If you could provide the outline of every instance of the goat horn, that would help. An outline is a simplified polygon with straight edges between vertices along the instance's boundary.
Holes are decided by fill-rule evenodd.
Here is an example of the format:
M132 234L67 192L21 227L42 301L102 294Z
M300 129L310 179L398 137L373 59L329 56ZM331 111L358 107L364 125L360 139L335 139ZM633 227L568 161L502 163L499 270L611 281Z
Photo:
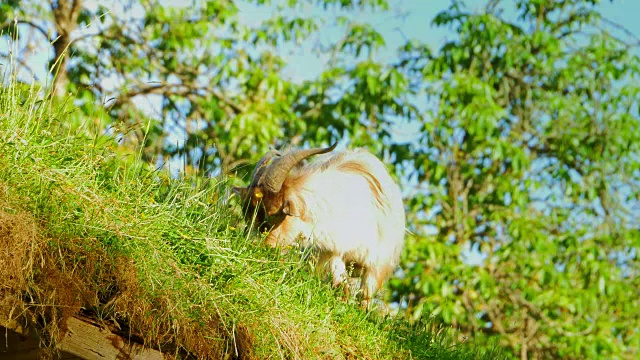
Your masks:
M251 176L251 179L249 187L255 187L258 183L264 172L267 166L267 163L275 156L280 156L280 152L277 150L271 150L265 154L258 162Z
M318 148L294 151L275 160L267 169L261 182L265 190L274 193L279 192L286 177L293 167L303 160L311 156L325 153L333 151L337 145L337 142L326 148Z

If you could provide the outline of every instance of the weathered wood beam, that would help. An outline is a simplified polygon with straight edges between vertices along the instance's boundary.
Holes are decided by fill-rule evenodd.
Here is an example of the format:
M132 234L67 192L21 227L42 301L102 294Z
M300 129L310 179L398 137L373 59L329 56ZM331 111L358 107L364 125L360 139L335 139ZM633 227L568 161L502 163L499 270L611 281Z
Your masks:
M145 348L140 344L128 340L119 335L113 333L108 329L89 319L77 317L70 317L67 322L68 330L56 347L61 351L61 359L121 359L144 360L156 360L173 358L153 349ZM0 360L11 359L17 359L24 360L37 358L39 341L35 331L23 327L23 325L15 321L0 321Z

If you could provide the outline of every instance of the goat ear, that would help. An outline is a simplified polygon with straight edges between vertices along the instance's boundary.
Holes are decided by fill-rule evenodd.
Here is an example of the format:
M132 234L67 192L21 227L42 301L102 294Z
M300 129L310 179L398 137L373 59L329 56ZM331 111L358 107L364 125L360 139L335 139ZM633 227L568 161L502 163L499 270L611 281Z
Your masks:
M284 201L282 210L285 215L296 217L300 217L304 215L304 205L301 200L302 199L296 198L285 198Z

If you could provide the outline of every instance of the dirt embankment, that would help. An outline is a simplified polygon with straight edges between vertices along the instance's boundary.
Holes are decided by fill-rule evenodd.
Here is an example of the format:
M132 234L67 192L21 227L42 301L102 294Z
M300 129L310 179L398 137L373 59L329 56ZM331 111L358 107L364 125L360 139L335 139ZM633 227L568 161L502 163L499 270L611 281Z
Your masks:
M172 294L148 296L139 284L136 265L125 256L111 253L96 239L52 239L45 236L37 223L30 215L11 206L5 201L0 201L0 326L20 332L39 341L39 357L55 358L75 345L68 343L74 335L74 329L82 328L88 333L92 325L96 330L96 341L79 346L86 348L96 344L105 348L88 350L109 354L115 351L119 358L157 358L157 354L146 350L138 345L164 352L164 357L179 354L184 358L254 358L251 348L252 336L247 329L240 327L230 334L219 322L200 323L194 320L171 315ZM160 318L158 314L170 314Z

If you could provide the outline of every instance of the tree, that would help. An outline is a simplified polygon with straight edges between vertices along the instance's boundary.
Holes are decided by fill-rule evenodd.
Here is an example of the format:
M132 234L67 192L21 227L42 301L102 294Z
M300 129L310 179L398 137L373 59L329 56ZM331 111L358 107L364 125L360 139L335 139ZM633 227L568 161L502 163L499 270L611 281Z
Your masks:
M50 44L53 50L53 57L50 65L51 73L58 75L53 78L52 91L59 96L65 95L68 79L67 73L69 56L64 56L71 45L71 36L81 22L87 19L80 19L82 4L82 0L69 0L49 1L47 10L41 3L33 7L23 5L21 0L11 0L0 6L2 10L0 17L0 31L7 29L9 35L14 37L19 25L23 25L31 30L27 39L28 47L32 47L34 41L38 42L43 39ZM53 29L47 27L40 23L40 17L44 11L49 12ZM26 61L27 52L19 52L17 58L23 66L28 67ZM87 15L86 11L83 15Z
M202 1L188 7L163 6L156 0L130 0L91 7L79 0L43 1L13 0L3 4L0 25L12 37L18 29L24 38L18 60L27 67L28 47L38 46L53 49L49 69L55 76L53 84L56 94L72 93L85 113L108 112L110 123L103 125L129 145L142 147L144 158L155 165L167 165L171 159L180 159L184 168L198 167L207 173L247 173L249 164L272 146L283 146L283 139L299 139L298 133L309 131L309 123L318 119L317 108L330 98L329 94L317 93L317 89L350 80L348 71L331 70L322 79L301 85L293 83L282 74L284 63L278 53L283 47L294 45L313 35L323 19L279 13L253 28L239 21L238 8L233 1ZM354 23L344 17L337 20L348 29L343 40L334 44L324 44L341 59L350 53L342 50L351 47L356 55L370 47L379 46L380 38L369 26ZM288 1L287 6L293 9L314 6L343 11L368 8L385 9L389 6L382 0L352 1L323 0L319 1ZM158 107L153 114L141 111L140 101L155 101ZM330 133L319 131L314 141L325 143L332 141ZM313 108L308 108L311 98L318 101ZM255 1L256 6L266 6L265 1ZM323 119L317 127L327 128Z
M616 38L616 29L597 12L598 1L553 1L516 0L517 21L508 21L500 1L488 1L484 13L469 13L458 0L434 19L435 25L452 27L457 36L434 53L417 43L406 43L397 66L412 80L413 92L438 105L431 111L415 114L423 129L415 145L405 150L402 157L412 162L405 175L417 180L418 192L409 199L412 229L418 236L412 237L404 262L405 276L393 284L396 301L407 302L412 317L435 316L439 321L456 326L473 337L496 338L516 358L637 358L640 345L637 317L640 307L638 248L640 241L638 208L640 196L640 119L638 115L640 62L637 53L638 40L629 43ZM438 229L435 235L425 235L428 225Z

